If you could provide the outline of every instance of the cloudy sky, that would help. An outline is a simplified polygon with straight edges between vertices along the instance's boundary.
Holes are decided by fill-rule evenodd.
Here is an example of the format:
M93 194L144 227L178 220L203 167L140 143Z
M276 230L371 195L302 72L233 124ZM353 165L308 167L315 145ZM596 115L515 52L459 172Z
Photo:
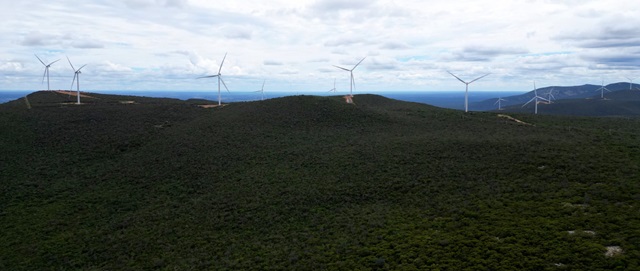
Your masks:
M265 91L323 91L331 89L336 78L338 91L349 91L349 73L332 66L353 67L362 57L367 57L355 71L356 93L393 90L450 91L464 90L464 85L448 74L447 69L465 80L471 80L486 73L490 75L472 84L471 89L489 91L498 90L529 91L534 79L538 86L593 84L629 81L625 77L640 79L640 6L636 0L591 1L587 0L504 0L427 0L272 0L268 1L150 0L38 0L2 1L0 32L0 90L29 90L46 89L46 82L42 84L43 66L33 54L48 62L62 59L50 67L52 89L70 89L73 73L65 56L77 67L88 64L82 71L81 88L90 90L215 90L214 80L194 78L216 73L223 56L228 53L221 73L231 91L255 91L266 80Z

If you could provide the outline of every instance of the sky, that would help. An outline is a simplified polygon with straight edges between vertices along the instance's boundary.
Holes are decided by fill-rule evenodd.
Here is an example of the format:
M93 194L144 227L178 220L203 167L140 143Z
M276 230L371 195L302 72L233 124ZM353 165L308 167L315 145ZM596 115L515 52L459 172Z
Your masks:
M464 91L465 85L450 75L448 70L467 82L488 73L492 74L469 85L470 91L530 91L535 80L538 87L627 82L629 77L640 81L640 6L636 0L591 1L587 0L490 0L348 0L272 0L268 1L150 0L20 0L1 0L0 18L0 90L35 90L48 88L43 80L44 67L33 54L47 63L60 59L50 67L51 89L70 89L74 74L66 58L77 68L86 64L80 75L80 90L161 90L218 91L216 78L196 79L201 76L216 74L225 54L222 76L230 92L259 91L265 79L265 91L317 92L330 90L335 82L338 92L348 93L350 73L333 65L350 69L363 58L367 57L354 71L356 87L353 93L371 93L389 91Z

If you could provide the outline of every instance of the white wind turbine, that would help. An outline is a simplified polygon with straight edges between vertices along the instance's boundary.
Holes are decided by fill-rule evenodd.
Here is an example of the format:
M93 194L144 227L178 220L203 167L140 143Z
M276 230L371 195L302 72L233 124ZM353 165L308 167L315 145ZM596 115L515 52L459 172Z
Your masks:
M555 100L556 100L555 95L554 97L553 92L555 88L553 88L547 93L547 97L548 103L551 103L552 99Z
M352 69L347 69L339 66L333 65L333 66L346 71L350 72L350 96L354 97L353 96L352 92L355 87L355 82L353 72L356 68L366 57L364 57L361 61L356 64Z
M60 59L54 61L48 64L45 64L38 56L34 54L38 59L45 67L45 68L42 81L44 82L44 78L46 75L47 81L47 86L48 86L47 90L50 90L49 71L50 66L56 62L60 60Z
M495 103L494 102L494 106L496 103L498 106L498 110L502 110L501 105L501 101L507 101L507 100L500 97L499 97Z
M219 67L219 70L217 74L213 75L198 77L198 79L205 78L210 78L217 77L218 79L218 106L222 105L221 104L221 86L220 84L224 85L225 89L229 92L228 88L227 87L222 78L221 71L223 65L226 58L227 53L226 52L221 63Z
M534 94L535 96L530 100L521 107L523 107L530 103L531 102L535 100L535 108L534 113L537 114L538 110L538 105L539 101L537 100L541 100L549 102L550 101L542 97L538 96L537 91L536 85L534 80Z
M259 90L254 92L260 92L261 94L261 100L264 100L264 88L266 80L263 80L262 88Z
M606 88L604 84L604 80L602 80L602 84L600 88L595 91L601 91L601 99L604 99L604 92L605 90L609 92L610 92L610 90Z
M469 82L466 82L458 77L452 73L448 71L446 71L460 81L466 85L465 94L465 112L468 112L468 85L480 79L489 75L491 73L488 73Z
M336 80L334 77L334 84L333 88L328 91L329 92L334 92L335 94L336 90Z
M634 82L635 78L631 79L633 78L627 77L625 78L629 79L630 83L630 90L632 90L633 80Z
M79 83L80 79L81 69L86 66L86 64L82 66L78 69L76 70L72 64L68 57L67 58L70 65L74 71L74 76L71 85L71 90L72 90L74 82L77 83L77 104L80 104L80 92Z

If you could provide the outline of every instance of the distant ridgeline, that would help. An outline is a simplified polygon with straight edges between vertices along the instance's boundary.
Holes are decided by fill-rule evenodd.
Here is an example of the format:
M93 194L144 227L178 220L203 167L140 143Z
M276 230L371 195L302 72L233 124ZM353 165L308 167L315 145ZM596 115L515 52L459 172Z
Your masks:
M584 115L640 115L640 85L623 82L605 85L604 93L601 93L601 86L588 84L579 86L550 86L537 89L537 95L544 98L551 100L551 104L543 103L538 114ZM513 112L532 112L526 107L521 106L534 97L534 92L533 90L523 94L512 96L502 97L501 106L504 111ZM477 111L487 111L498 110L497 101L498 97L470 104L470 109ZM604 95L604 99L600 97Z

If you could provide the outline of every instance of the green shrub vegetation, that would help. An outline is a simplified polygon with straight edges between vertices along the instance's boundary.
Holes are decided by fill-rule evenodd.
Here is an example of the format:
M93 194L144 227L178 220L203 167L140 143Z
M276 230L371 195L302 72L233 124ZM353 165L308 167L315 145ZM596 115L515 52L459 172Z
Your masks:
M521 124L493 113L466 113L369 95L355 95L353 104L346 104L341 97L294 96L255 102L234 103L218 108L199 108L200 100L187 101L91 94L84 105L65 104L75 98L52 92L39 92L29 95L30 111L22 99L0 105L0 270L287 270L640 270L640 118L598 118L516 114L509 115L528 124ZM613 257L605 257L606 246L621 246L623 253Z

